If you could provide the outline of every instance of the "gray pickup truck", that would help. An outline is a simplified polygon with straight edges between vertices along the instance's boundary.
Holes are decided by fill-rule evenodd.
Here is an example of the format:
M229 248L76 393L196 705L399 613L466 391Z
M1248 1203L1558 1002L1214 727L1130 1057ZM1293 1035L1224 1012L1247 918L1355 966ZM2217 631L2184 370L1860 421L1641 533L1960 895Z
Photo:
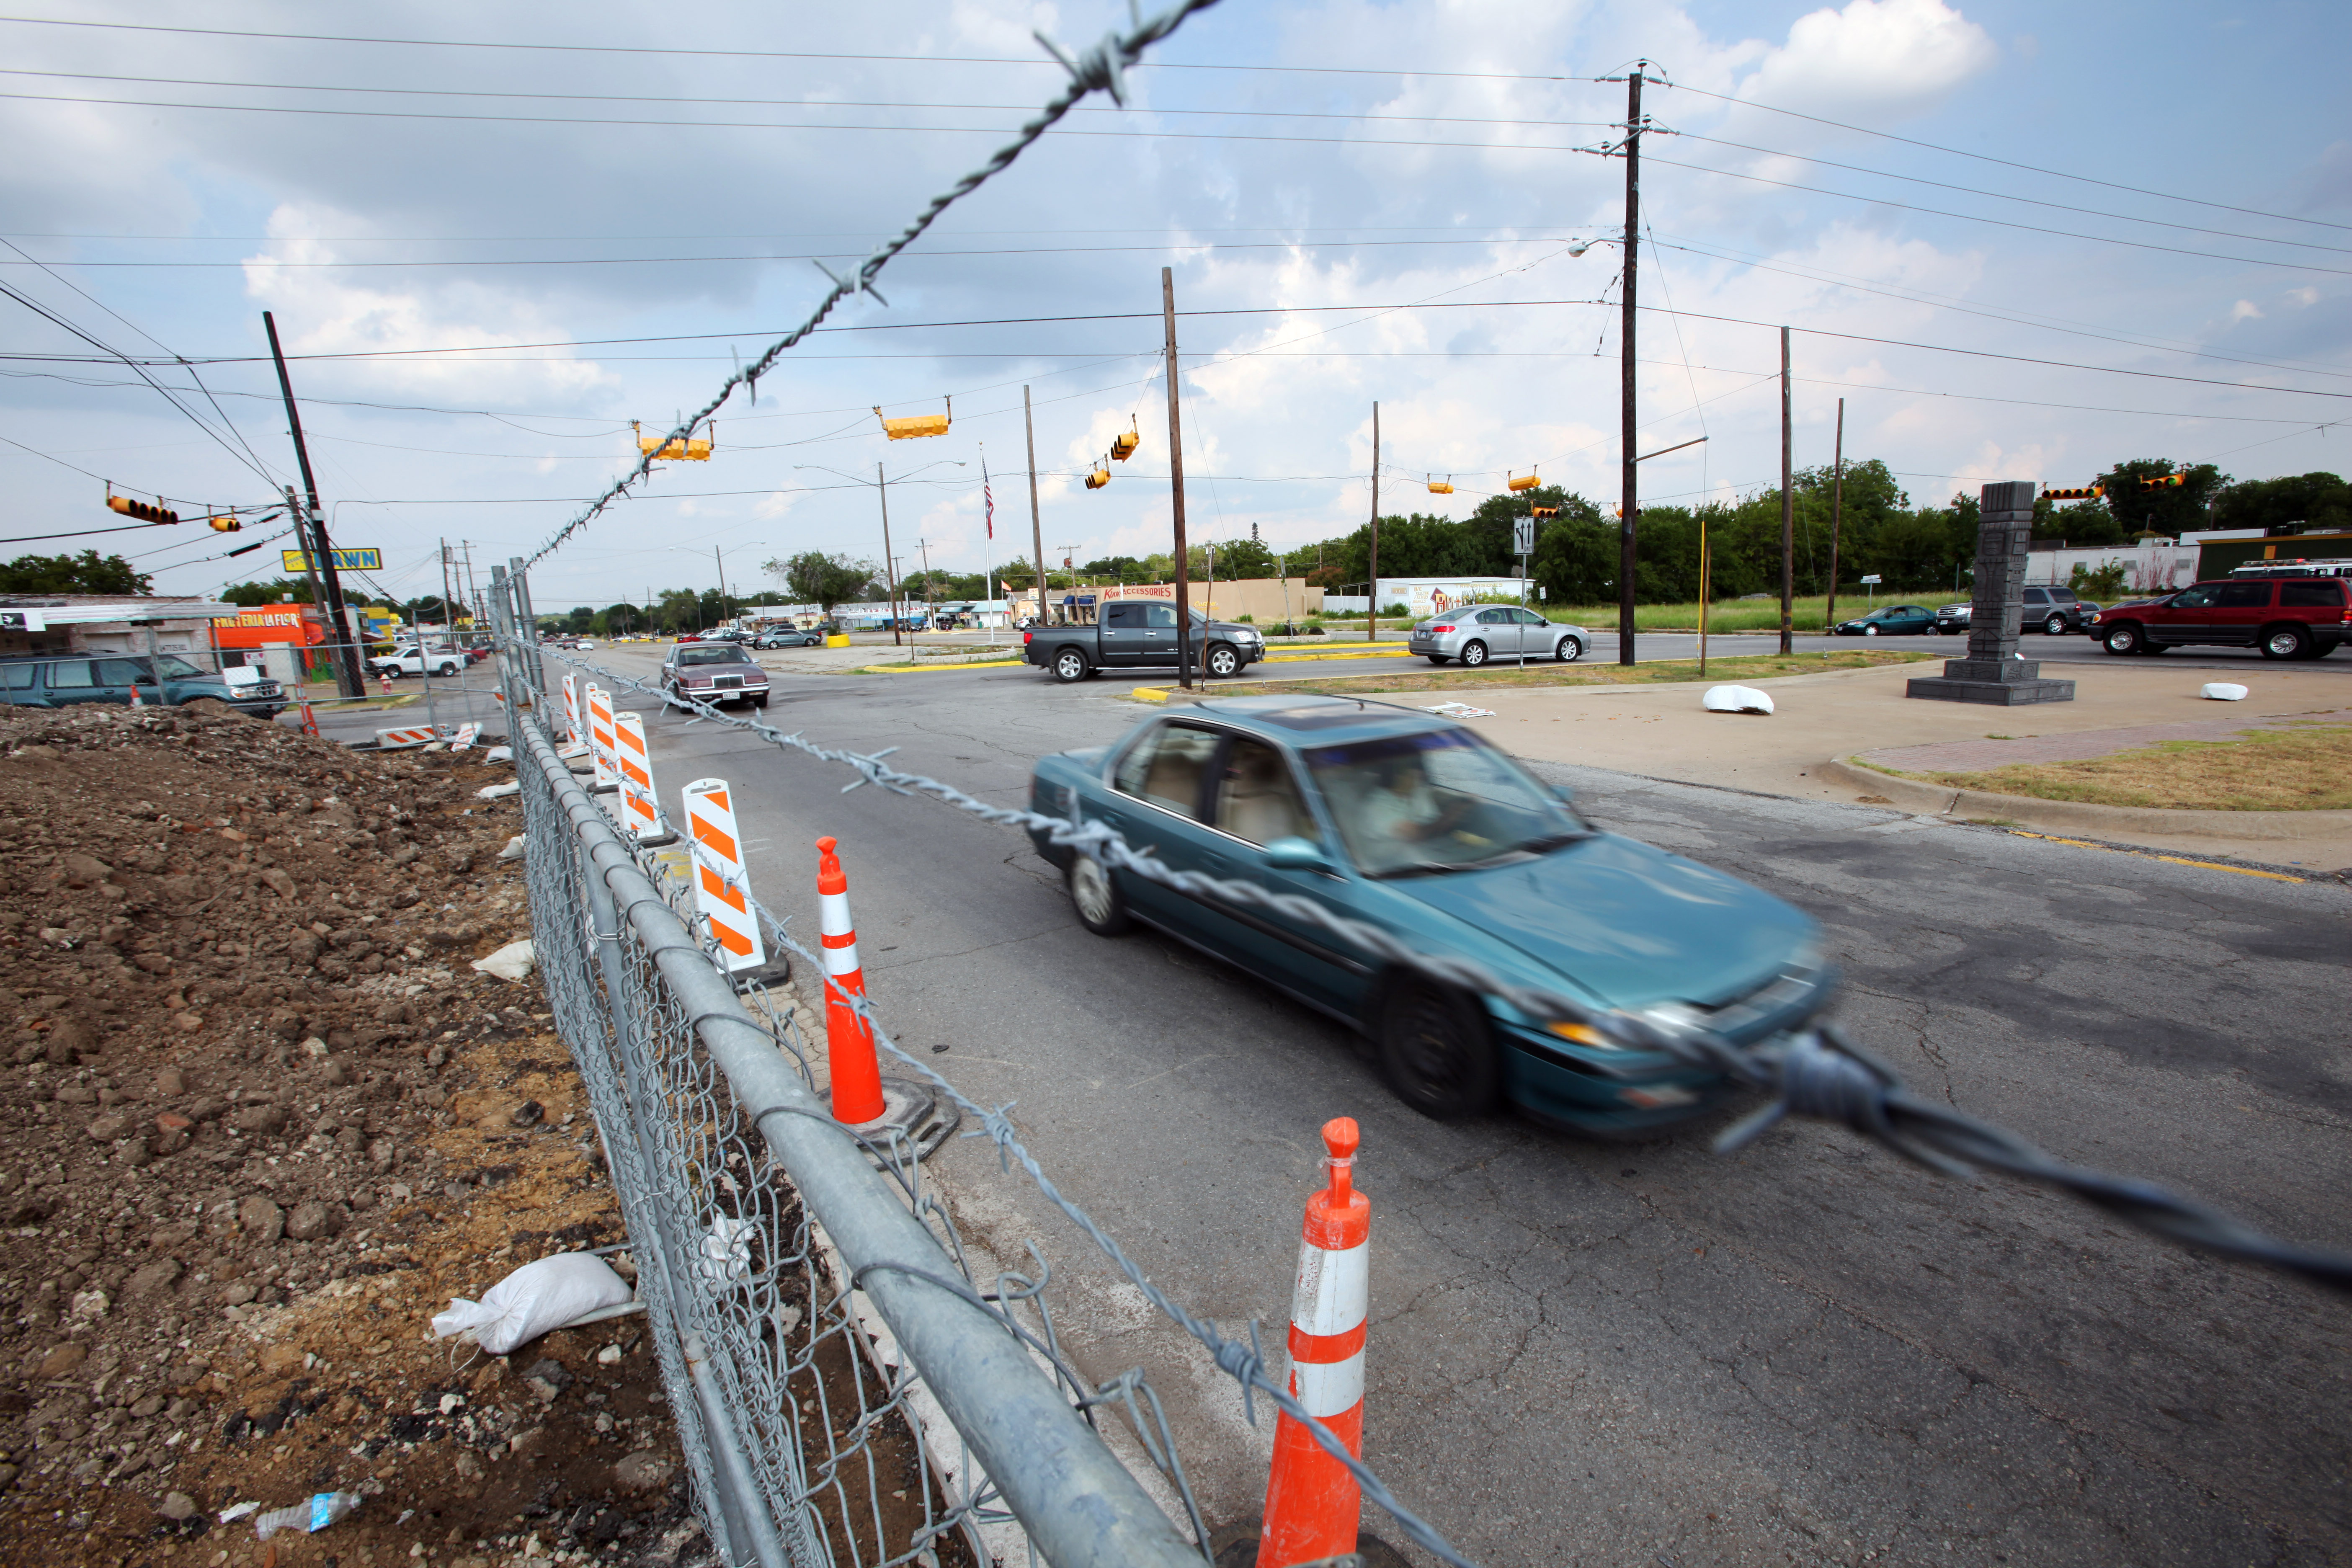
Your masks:
M1024 632L1024 659L1066 683L1079 682L1104 669L1158 667L1175 668L1181 658L1175 605L1144 600L1103 605L1098 625L1036 627ZM1216 678L1230 678L1265 655L1265 640L1254 626L1208 620L1200 611L1191 613L1189 656L1195 667Z

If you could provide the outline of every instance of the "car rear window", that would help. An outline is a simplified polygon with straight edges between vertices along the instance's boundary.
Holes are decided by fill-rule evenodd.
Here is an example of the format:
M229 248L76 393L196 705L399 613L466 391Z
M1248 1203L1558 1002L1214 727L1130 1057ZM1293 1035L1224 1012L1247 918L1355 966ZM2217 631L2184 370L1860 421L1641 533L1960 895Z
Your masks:
M2273 582L2264 580L2225 583L2220 586L2211 601L2214 608L2252 608L2267 606L2272 601Z
M31 689L34 684L34 675L37 666L31 663L10 664L5 667L5 685L7 689L23 690Z
M680 667L712 664L744 663L751 662L743 652L731 645L721 645L714 647L691 647L681 650L677 658Z
M2281 584L2279 605L2283 607L2341 607L2346 602L2346 587L2339 580L2323 580L2305 582L2288 582Z

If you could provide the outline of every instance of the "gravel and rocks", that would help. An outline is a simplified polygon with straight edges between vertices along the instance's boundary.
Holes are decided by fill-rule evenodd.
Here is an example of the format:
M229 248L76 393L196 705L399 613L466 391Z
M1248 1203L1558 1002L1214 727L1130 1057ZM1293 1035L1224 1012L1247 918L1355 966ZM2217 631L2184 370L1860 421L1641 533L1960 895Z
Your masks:
M430 1313L549 1252L625 1240L577 1078L536 987L475 973L469 963L530 933L520 865L496 858L520 821L513 798L485 804L474 792L510 775L464 754L362 753L225 712L94 707L69 711L0 710L0 1520L12 1560L186 1568L261 1563L272 1547L218 1514L245 1501L277 1509L320 1490L357 1490L363 1506L287 1561L368 1566L415 1560L464 1568L549 1560L671 1564L703 1560L642 1316L551 1334L502 1359L426 1337Z

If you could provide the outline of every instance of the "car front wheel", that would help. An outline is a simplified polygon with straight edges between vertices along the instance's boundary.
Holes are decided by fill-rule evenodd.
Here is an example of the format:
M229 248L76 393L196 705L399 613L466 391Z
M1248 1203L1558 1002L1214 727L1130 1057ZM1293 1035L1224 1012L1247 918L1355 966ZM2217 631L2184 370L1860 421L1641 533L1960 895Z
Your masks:
M1081 923L1095 935L1108 937L1123 934L1132 927L1124 901L1108 868L1091 856L1080 854L1075 858L1066 876L1074 908Z
M1089 672L1087 662L1083 654L1073 648L1066 648L1055 655L1051 668L1055 679L1064 683L1075 683L1085 679Z
M1556 649L1556 657L1559 662L1566 663L1578 661L1585 649L1580 639L1570 637L1562 638Z
M2054 637L2062 635L2067 630L2067 625L2063 616L2053 615L2045 620L2042 628L2045 634Z
M1240 673L1242 666L1237 651L1229 645L1218 644L1212 647L1207 655L1206 667L1212 676L1221 679L1229 679Z
M1482 641L1473 640L1464 646L1460 657L1465 667L1475 668L1482 666L1486 662L1488 655L1487 647Z
M2126 623L2109 627L2102 638L2103 646L2109 654L2116 656L2132 656L2145 651L2147 644L2144 636L2137 626Z
M2264 658L2278 660L2300 659L2309 657L2313 647L2312 636L2302 626L2290 625L2272 628L2263 635L2260 645Z
M1415 980L1401 987L1390 999L1380 1026L1379 1047L1382 1066L1393 1090L1408 1106L1434 1120L1452 1121L1477 1114L1492 1106L1500 1087L1500 1070L1494 1045L1479 1004L1466 994Z

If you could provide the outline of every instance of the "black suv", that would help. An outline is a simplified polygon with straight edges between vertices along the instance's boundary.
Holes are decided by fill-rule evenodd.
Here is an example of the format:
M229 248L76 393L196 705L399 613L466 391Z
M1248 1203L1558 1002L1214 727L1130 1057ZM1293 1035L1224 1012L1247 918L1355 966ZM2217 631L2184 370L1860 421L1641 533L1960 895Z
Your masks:
M268 720L288 706L280 684L265 678L236 684L174 654L161 653L152 661L144 656L22 656L0 660L0 703L61 709L89 703L130 704L134 691L143 704L176 705L202 699L212 699L250 716ZM163 680L156 681L158 665Z

